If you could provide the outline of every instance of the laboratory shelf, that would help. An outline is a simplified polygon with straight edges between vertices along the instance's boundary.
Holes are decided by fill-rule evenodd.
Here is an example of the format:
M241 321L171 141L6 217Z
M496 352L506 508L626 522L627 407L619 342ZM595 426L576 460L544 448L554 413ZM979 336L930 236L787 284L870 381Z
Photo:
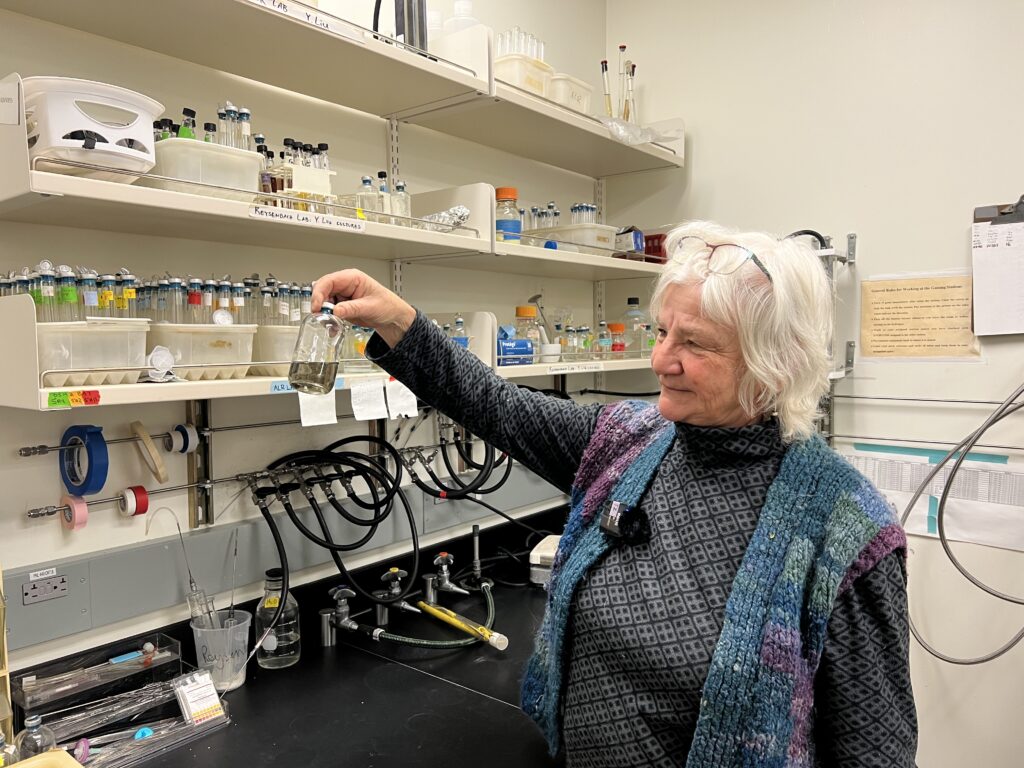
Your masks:
M634 172L683 166L685 160L681 142L677 143L678 150L653 144L627 145L611 138L603 124L598 120L497 81L493 98L480 97L456 106L423 110L417 114L399 115L403 120L454 136L591 177L600 178Z
M554 250L505 242L496 242L494 253L474 253L425 259L440 266L551 278L559 278L598 281L637 278L654 279L661 271L662 265L605 256Z
M22 189L11 177L0 183L0 219L8 221L239 244L390 260L490 250L490 240L472 236L431 232L367 221L364 232L318 226L310 214L308 224L297 224L255 217L254 206L244 202L97 180L42 171L30 171ZM271 215L281 209L263 207Z
M650 370L650 358L582 361L574 362L542 363L526 365L501 366L495 369L499 376L506 379L511 379L581 373L599 373L636 370Z
M0 8L314 97L380 117L428 104L489 91L489 72L475 73L439 62L375 37L371 32L292 0L176 0L172 2L140 2L136 0L94 0L86 4L77 0L0 0Z

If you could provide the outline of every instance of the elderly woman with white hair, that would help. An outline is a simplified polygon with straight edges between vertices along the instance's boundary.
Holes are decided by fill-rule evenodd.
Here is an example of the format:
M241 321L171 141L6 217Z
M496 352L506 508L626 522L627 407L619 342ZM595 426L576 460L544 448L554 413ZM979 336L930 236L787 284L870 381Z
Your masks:
M547 611L523 680L523 707L570 766L682 766L708 768L751 766L913 766L918 727L909 673L904 534L885 498L813 432L818 403L827 389L827 342L831 334L828 280L814 251L799 241L693 223L673 231L666 242L672 257L656 284L652 304L658 335L650 363L661 387L657 406L637 400L587 406L525 390L505 381L441 333L425 316L361 272L346 270L320 278L314 290L314 310L327 298L340 299L335 314L376 330L366 353L428 402L571 495L571 508L550 579Z

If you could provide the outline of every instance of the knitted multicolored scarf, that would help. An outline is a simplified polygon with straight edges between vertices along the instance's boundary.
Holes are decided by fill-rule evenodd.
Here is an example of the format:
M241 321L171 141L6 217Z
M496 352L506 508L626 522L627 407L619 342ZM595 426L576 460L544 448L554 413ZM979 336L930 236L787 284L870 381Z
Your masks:
M906 549L905 535L888 503L869 482L817 437L790 446L770 488L757 525L732 586L721 633L704 686L699 719L687 763L691 768L774 767L802 768L813 765L813 745L810 738L814 678L825 642L827 623L836 597L889 553ZM674 440L674 428L650 404L627 400L605 408L585 452L571 493L571 512L553 565L546 612L522 686L522 707L545 732L553 755L559 750L562 694L568 621L575 590L588 569L617 541L600 527L601 514L617 501L623 526L637 525L634 510Z

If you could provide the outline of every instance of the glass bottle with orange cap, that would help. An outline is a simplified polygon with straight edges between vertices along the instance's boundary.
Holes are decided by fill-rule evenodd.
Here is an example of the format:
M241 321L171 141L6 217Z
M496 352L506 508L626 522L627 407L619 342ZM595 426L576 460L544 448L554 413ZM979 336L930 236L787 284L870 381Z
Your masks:
M522 224L517 199L517 189L512 187L497 187L496 192L496 237L497 241L514 242L519 242L522 229Z

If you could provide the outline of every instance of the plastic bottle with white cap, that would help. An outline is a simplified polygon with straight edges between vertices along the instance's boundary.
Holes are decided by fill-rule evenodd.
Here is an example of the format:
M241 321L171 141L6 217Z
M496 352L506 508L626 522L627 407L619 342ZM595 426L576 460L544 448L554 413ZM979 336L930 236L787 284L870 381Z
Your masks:
M445 35L449 35L482 23L472 15L473 11L473 7L472 0L455 0L453 8L454 15L443 23L443 31Z

